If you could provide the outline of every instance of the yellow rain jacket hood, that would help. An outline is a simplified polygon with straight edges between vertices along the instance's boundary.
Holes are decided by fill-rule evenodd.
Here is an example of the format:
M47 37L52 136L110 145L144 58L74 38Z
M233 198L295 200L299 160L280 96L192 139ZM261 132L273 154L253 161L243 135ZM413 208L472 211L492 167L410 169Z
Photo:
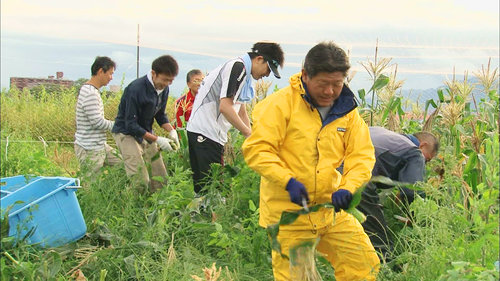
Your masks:
M293 211L302 208L291 202L289 195L285 188L289 180L293 177L304 184L309 194L310 206L331 201L331 194L339 189L346 189L354 193L362 184L370 179L373 166L375 162L374 151L367 126L357 111L354 95L346 85L323 122L317 109L312 104L301 79L301 72L290 77L290 85L270 95L256 105L252 114L253 124L251 136L245 140L242 149L247 164L261 175L260 192L260 225L264 227L278 222L283 211ZM282 226L279 229L317 229L333 223L333 210L324 208L317 212L300 216L292 225ZM344 162L343 176L336 170Z

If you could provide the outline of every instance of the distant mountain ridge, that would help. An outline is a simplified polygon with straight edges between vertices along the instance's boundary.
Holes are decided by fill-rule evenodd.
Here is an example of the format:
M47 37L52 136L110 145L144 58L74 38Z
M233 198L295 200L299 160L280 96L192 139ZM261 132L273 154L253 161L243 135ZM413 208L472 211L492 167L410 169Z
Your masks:
M50 38L38 36L28 36L2 32L1 47L2 51L1 70L1 88L9 88L9 77L45 77L62 70L66 79L75 80L82 78L90 78L90 66L96 56L110 56L118 65L113 79L110 84L126 86L136 78L137 67L136 46L85 40ZM157 57L164 54L171 54L179 63L179 73L170 88L171 96L176 97L180 96L186 88L186 73L195 67L205 72L209 72L228 58L193 54L192 53L140 47L139 76L145 75L150 68L151 62ZM442 86L447 78L441 74L398 71L398 80L405 80L402 93L413 98L415 94L421 93L422 99L437 97L436 89ZM285 54L285 66L281 72L283 79L276 79L272 77L264 78L272 83L271 90L276 85L279 89L288 85L288 77L300 71L300 66L309 47L301 45L282 44ZM434 63L440 63L440 67L446 69L453 69L453 62L424 59L416 52L414 58L395 58L392 62L398 64L401 69L430 67ZM351 88L355 93L363 87L367 92L372 83L367 73L363 71L359 71L351 82ZM351 61L353 68L360 69L359 61L364 53L371 53L373 48L353 49ZM386 48L395 54L408 54L412 49L401 50ZM242 54L249 50L240 50ZM233 50L227 54L234 54ZM456 79L461 79L458 74Z

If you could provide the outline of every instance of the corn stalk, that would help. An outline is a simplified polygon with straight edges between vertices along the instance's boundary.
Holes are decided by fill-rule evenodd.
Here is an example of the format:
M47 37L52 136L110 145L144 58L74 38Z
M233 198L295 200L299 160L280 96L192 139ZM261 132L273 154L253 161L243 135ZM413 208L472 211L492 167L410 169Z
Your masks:
M372 96L370 112L370 126L373 126L373 114L375 110L375 97L380 89L387 85L389 82L389 78L382 74L387 68L392 59L390 58L384 58L378 59L378 38L377 40L374 59L374 61L368 60L368 62L361 62L361 64L369 74L373 82L373 85L368 93L372 92ZM364 91L358 93L364 97Z

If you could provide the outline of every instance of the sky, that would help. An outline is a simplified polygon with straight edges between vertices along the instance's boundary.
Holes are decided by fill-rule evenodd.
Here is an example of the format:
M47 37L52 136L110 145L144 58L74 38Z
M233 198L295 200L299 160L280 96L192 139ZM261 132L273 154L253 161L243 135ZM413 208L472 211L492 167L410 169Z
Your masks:
M206 72L228 59L239 56L248 51L253 43L264 40L274 41L281 44L285 53L284 79L266 78L281 87L287 84L287 76L299 71L306 52L319 41L332 40L349 52L353 69L359 73L352 82L366 88L368 77L359 62L373 59L377 39L380 57L390 57L397 66L398 74L408 88L432 88L454 73L460 74L477 70L491 58L493 66L499 66L499 0L424 0L412 1L390 0L311 1L279 0L229 1L223 0L201 1L127 1L94 1L46 0L42 1L2 0L0 5L1 17L1 87L8 87L10 76L45 77L64 70L67 79L88 77L91 64L96 55L108 55L116 61L118 66L112 84L119 84L123 77L126 85L136 76L136 50L138 25L141 45L140 68L141 75L145 74L154 58L165 53L172 54L179 63L180 71L171 88L179 92L185 87L185 73L192 68L199 68Z

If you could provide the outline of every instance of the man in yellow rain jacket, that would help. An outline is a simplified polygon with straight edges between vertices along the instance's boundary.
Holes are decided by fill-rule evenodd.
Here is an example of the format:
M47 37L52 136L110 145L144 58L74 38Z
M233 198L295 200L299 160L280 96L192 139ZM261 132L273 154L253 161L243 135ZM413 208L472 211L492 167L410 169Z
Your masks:
M283 253L289 256L289 249L303 242L320 238L317 248L330 262L334 268L336 280L375 280L379 265L379 260L371 244L360 223L351 215L345 212L352 198L352 194L365 182L369 180L375 162L374 151L367 125L359 115L353 92L344 83L350 65L344 51L332 42L323 42L312 48L307 54L302 71L290 78L290 85L267 97L254 108L252 134L245 141L242 148L245 159L249 166L261 175L260 192L260 225L264 227L278 222L283 211L299 211L304 201L310 206L330 202L335 206L335 210L324 208L299 217L293 224L280 226L278 238ZM290 280L294 269L286 258L273 251L272 256L273 272L276 280ZM343 177L336 169L344 161L344 172Z

